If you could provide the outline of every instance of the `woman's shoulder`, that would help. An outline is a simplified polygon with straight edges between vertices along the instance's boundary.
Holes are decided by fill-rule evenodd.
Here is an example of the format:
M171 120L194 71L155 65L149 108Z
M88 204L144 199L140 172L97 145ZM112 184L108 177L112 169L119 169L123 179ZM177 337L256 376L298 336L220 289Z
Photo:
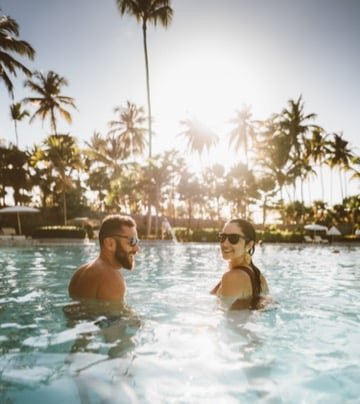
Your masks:
M240 270L236 269L233 269L228 271L224 273L222 277L222 281L230 281L232 282L237 280L242 281L245 279L249 279L247 272Z
M223 274L221 285L222 294L227 295L233 296L241 293L245 293L245 295L251 294L252 288L251 281L248 275L245 271L231 270Z

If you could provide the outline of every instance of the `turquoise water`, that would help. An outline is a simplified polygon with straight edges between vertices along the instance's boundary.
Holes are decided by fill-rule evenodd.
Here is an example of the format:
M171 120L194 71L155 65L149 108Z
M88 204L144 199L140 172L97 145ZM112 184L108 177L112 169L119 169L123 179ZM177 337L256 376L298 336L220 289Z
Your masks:
M208 293L221 276L225 266L216 244L143 244L134 272L125 272L128 286L127 302L132 311L121 316L95 313L90 316L71 302L67 294L67 284L76 266L98 254L96 246L17 248L0 248L0 403L251 403L260 401L266 403L356 403L360 395L360 298L360 247L344 246L312 246L266 245L257 248L254 259L267 277L272 295L276 302L266 312L223 312L214 296Z

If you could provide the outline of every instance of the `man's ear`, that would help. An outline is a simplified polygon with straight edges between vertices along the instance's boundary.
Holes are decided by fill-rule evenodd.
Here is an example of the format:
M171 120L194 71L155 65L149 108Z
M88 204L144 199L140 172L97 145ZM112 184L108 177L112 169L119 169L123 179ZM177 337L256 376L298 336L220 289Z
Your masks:
M116 243L114 239L111 237L105 237L103 241L104 248L111 251L115 251L116 247Z

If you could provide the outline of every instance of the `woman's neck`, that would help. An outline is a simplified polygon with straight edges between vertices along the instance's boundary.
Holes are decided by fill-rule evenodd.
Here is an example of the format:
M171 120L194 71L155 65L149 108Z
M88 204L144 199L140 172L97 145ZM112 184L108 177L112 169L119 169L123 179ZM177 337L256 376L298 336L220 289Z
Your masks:
M242 256L234 258L229 261L229 268L232 269L239 266L244 266L249 267L250 265L246 262L245 257L246 256Z

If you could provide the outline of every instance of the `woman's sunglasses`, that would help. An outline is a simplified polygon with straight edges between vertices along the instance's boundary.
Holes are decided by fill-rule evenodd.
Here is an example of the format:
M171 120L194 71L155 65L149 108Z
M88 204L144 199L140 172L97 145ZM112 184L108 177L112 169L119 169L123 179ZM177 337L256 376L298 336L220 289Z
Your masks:
M248 240L247 238L239 234L233 233L225 233L221 232L218 234L218 238L220 242L221 243L225 242L226 239L228 239L230 243L234 245L238 243L240 239L242 239L246 241Z
M136 237L130 237L123 235L117 234L113 234L108 237L116 237L123 238L127 239L130 245L131 246L133 247L139 244L140 243L140 239Z

